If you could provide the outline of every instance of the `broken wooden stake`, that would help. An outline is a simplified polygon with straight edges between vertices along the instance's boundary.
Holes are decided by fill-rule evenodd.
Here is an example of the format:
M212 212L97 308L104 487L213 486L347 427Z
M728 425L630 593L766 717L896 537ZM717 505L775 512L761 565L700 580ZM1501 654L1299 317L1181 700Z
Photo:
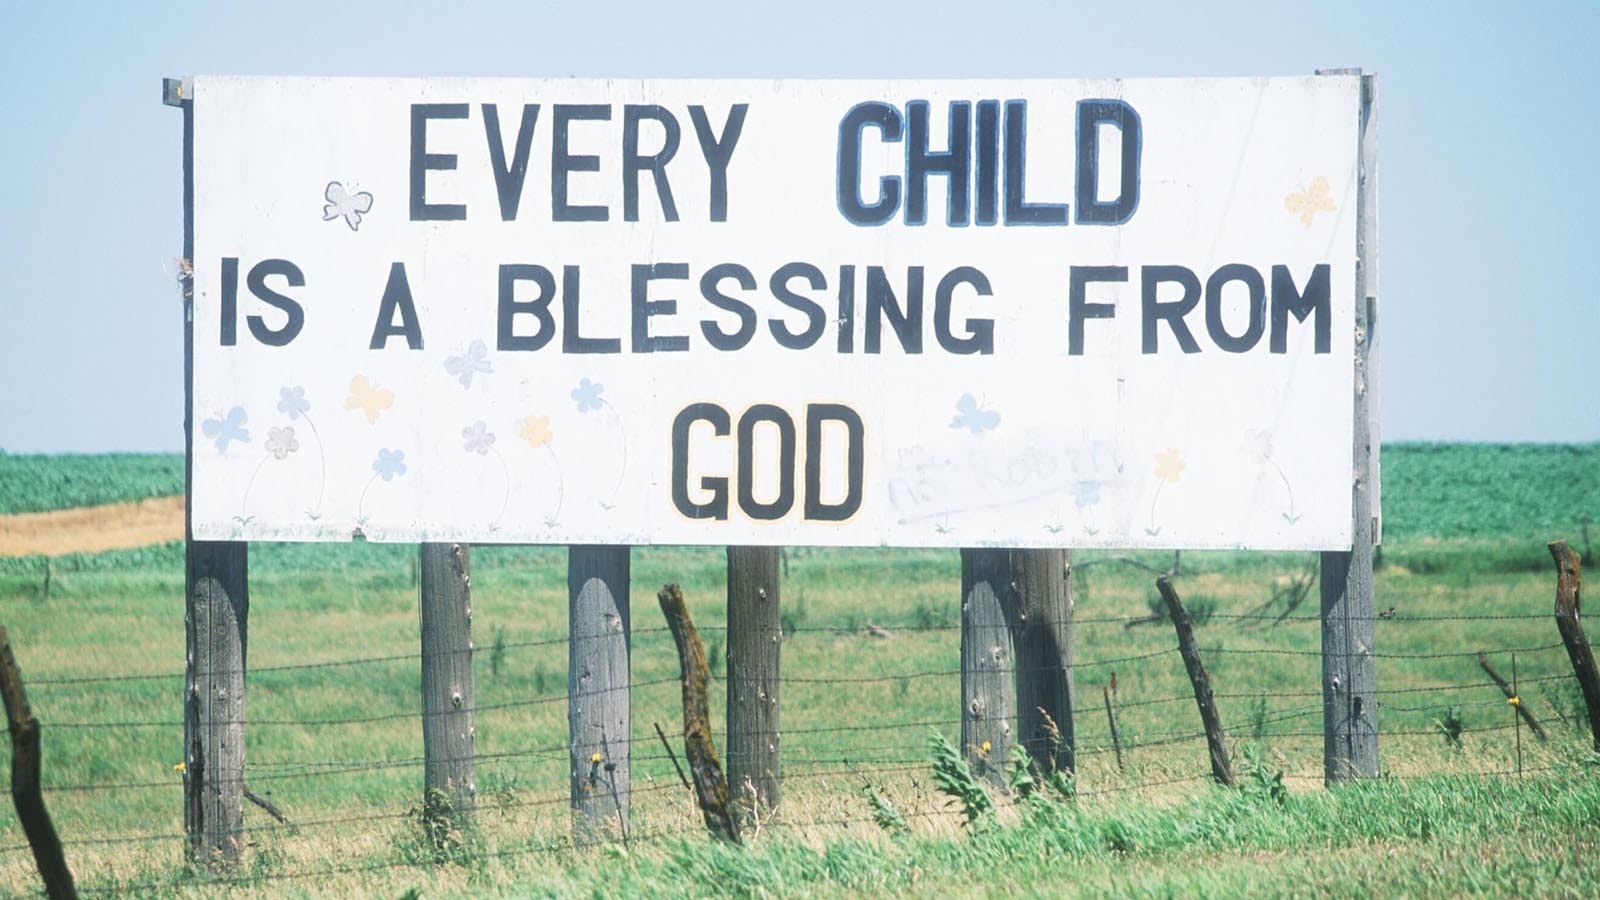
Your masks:
M1117 764L1119 771L1124 771L1124 765L1120 732L1114 708L1111 688L1105 685L1103 692L1106 711Z
M677 647L680 662L684 715L684 732L686 753L698 801L708 829L714 837L736 844L740 842L738 823L731 811L728 784L715 751L709 719L707 692L709 672L704 646L687 610L681 590L677 584L669 583L658 592L658 600Z
M1203 665L1195 642L1190 619L1180 599L1165 576L1157 577L1156 584L1177 632L1180 653L1187 669L1206 734L1213 777L1220 783L1230 787L1236 784L1231 768L1223 730L1208 675Z
M1516 688L1508 682L1491 666L1484 652L1479 651L1478 658L1481 667L1502 691L1510 704L1514 707L1521 718L1534 732L1541 742L1549 741L1547 732L1531 713L1518 695Z

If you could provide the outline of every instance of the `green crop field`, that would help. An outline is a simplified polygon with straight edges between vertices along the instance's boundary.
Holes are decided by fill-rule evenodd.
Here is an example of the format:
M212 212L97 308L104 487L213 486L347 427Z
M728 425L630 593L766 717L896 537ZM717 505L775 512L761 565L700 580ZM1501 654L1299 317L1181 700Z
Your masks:
M13 514L138 500L183 493L184 457L174 454L130 454L63 456L16 455L0 452L0 514Z
M1152 576L1117 553L1075 553L1076 798L1003 796L971 827L935 782L930 733L959 736L960 570L954 551L792 550L784 558L783 802L743 849L712 844L655 731L682 728L676 654L653 596L662 582L681 582L714 664L713 720L721 719L724 565L719 548L638 548L632 560L632 812L629 843L569 847L565 557L559 548L475 547L472 562L478 825L440 857L417 824L422 786L416 550L412 546L252 544L246 786L284 811L287 825L248 805L245 867L222 880L185 864L182 839L183 573L181 544L53 559L46 597L42 557L0 559L0 609L44 729L46 798L81 886L144 896L382 896L842 894L1337 895L1478 893L1589 896L1600 893L1600 787L1579 693L1551 616L1555 577L1545 541L1599 542L1600 446L1394 445L1383 451L1385 539L1376 577L1382 779L1324 790L1315 554L1183 553L1174 583L1190 608L1245 788L1232 791L1208 784L1205 742L1170 624L1146 620L1156 600ZM0 457L0 503L7 512L146 497L182 487L180 457ZM0 894L30 892L38 883L19 825L0 811ZM1514 659L1524 704L1552 732L1549 744L1535 741L1478 666L1478 650L1509 677ZM1102 700L1115 672L1124 756L1119 767ZM1165 569L1171 555L1138 554L1139 563Z

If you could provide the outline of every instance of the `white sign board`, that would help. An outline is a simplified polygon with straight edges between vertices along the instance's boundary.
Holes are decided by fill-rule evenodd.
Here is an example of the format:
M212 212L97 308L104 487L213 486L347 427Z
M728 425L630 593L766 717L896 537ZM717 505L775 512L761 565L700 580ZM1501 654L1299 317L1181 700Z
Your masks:
M975 81L788 81L196 78L193 82L194 339L192 519L195 538L566 543L1338 549L1351 543L1352 401L1359 98L1356 76L1254 79Z

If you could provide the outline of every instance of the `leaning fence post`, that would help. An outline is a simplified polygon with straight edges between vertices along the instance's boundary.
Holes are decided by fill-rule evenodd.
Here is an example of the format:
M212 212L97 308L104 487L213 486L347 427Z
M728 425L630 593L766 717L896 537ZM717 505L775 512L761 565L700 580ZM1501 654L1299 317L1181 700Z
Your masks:
M630 546L618 546L572 546L568 548L569 638L568 698L570 791L573 837L580 842L593 841L614 819L625 837L629 813L631 728L629 711L630 645Z
M1044 771L1075 771L1074 735L1072 619L1073 607L1070 579L1070 552L1062 549L1029 549L1012 551L1010 564L1012 583L1017 599L1015 646L1017 733L1033 760ZM1054 721L1056 728L1051 730L1048 721Z
M716 754L711 729L707 696L709 670L703 644L693 623L679 585L672 583L663 586L656 596L675 642L680 662L686 756L690 769L697 798L707 827L715 837L736 844L740 842L739 818L731 808L728 784Z
M779 547L727 547L727 769L736 811L746 822L777 807L780 797L781 762L780 743L780 663L782 632L780 613Z
M468 545L460 543L424 543L419 546L418 562L425 785L423 812L430 829L464 828L470 824L476 797L474 751L474 691L471 632L470 558Z
M41 728L28 703L20 671L13 654L5 627L0 625L0 696L4 702L12 744L12 769L11 790L18 817L31 848L48 896L52 898L75 898L77 894L59 839L44 804L41 786Z
M1221 784L1231 787L1235 785L1225 737L1208 674L1203 665L1194 638L1191 621L1179 597L1165 575L1157 578L1157 588L1166 605L1177 634L1180 652L1190 678L1206 735L1213 777Z
M1585 699L1596 753L1600 753L1600 671L1597 667L1594 655L1579 618L1581 610L1581 557L1570 548L1564 539L1549 543L1548 548L1557 566L1558 576L1555 614L1557 625Z
M962 587L961 649L962 753L972 770L990 782L1004 788L1011 751L1013 721L1016 715L1015 670L1011 623L1015 608L1008 550L962 548L961 553Z

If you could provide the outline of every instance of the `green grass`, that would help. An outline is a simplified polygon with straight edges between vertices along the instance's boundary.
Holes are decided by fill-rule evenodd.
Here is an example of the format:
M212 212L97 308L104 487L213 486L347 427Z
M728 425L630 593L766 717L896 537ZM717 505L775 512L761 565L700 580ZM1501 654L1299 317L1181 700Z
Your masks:
M1033 808L1002 799L997 826L968 835L934 786L927 730L959 734L959 562L953 551L789 550L782 592L788 635L783 645L784 804L746 851L711 845L654 732L680 722L676 655L652 596L663 581L680 581L708 644L722 644L724 558L717 548L649 548L633 552L633 847L574 851L567 839L565 552L555 548L475 547L472 558L480 844L461 864L427 865L411 810L421 804L418 629L412 546L252 544L246 783L284 809L297 826L283 827L247 806L251 843L239 890L248 895L495 895L908 893L1138 895L1526 893L1581 896L1600 892L1600 789L1587 760L1580 700L1550 617L1554 571L1543 541L1565 535L1582 549L1581 518L1594 508L1600 447L1507 449L1408 447L1385 451L1387 541L1377 579L1378 606L1396 611L1377 625L1384 780L1332 792L1321 789L1320 637L1315 592L1281 624L1239 616L1283 612L1284 583L1305 571L1314 554L1183 553L1179 592L1212 615L1196 632L1231 735L1259 747L1263 775L1283 772L1287 802L1212 788L1188 681L1166 623L1124 626L1150 609L1152 578L1104 553L1075 555L1078 806ZM139 894L208 895L219 891L182 864L182 651L182 545L56 559L49 599L44 598L41 559L0 560L0 607L44 728L46 796L82 885ZM1549 747L1524 734L1521 779L1510 708L1477 667L1480 648L1508 675L1513 647L1526 702L1556 735ZM0 812L0 895L37 885L15 820ZM1127 764L1118 769L1100 700L1116 672ZM1509 510L1493 529L1461 526L1455 508L1468 493ZM893 838L874 825L863 783L895 803L911 833ZM1578 490L1550 500L1540 490L1559 467ZM1488 467L1499 473L1474 493L1449 487ZM1464 730L1459 748L1445 741L1438 722L1455 715ZM713 683L712 716L721 739L722 682Z

